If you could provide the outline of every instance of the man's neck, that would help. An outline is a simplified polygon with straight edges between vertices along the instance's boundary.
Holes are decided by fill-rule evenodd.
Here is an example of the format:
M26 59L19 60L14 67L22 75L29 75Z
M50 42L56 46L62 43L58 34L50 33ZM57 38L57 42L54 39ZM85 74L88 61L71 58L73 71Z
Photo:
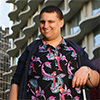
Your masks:
M47 44L48 44L54 47L55 48L56 48L58 44L62 41L62 37L60 37L60 38L52 40L45 40Z

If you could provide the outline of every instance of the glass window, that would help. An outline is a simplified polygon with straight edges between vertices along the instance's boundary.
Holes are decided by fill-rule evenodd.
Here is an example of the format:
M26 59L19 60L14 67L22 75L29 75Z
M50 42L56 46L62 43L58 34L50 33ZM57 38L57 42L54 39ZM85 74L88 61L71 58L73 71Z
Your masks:
M16 39L19 38L19 32L16 37Z
M1 32L0 34L0 41L1 39Z
M80 40L77 44L82 47L82 40Z
M80 29L79 25L80 17L80 12L79 12L72 18L71 19L69 22L70 30L70 34L74 34L75 33Z
M21 10L24 11L28 10L28 5L24 5L26 6Z
M61 1L63 2L60 2L60 4L58 6L61 10L63 14L65 12L64 5L64 0Z
M100 0L92 0L92 3L93 15L98 14L96 13L100 12Z
M37 29L34 35L33 33L33 40L36 40L38 36L38 31Z
M16 57L15 60L15 64L19 63L18 62L18 57Z
M94 45L96 46L100 44L100 26L98 27L94 30Z
M10 44L11 44L10 48L13 48L13 39L9 39Z
M34 18L37 16L38 12L39 14L38 9L34 12L33 16L33 20L32 18L33 23L31 24L35 25L36 24L34 20Z
M2 45L0 41L0 51L1 49L1 45Z
M27 45L27 43L25 43L21 49L21 52L25 52L24 51Z
M64 38L65 34L65 25L64 25L61 30L61 34Z

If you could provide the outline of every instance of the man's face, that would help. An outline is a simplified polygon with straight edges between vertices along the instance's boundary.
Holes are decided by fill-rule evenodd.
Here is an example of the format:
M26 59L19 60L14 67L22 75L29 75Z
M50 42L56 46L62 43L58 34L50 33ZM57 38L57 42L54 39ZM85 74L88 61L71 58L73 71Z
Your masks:
M56 39L60 37L61 39L61 27L63 26L64 22L63 18L62 20L58 18L57 13L55 12L49 13L45 12L41 14L40 23L40 29L41 33L43 36L45 40L51 40L49 41Z

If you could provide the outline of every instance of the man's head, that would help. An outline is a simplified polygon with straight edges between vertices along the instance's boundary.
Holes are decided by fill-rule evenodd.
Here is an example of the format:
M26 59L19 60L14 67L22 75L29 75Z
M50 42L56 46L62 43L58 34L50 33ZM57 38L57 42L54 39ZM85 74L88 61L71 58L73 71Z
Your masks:
M40 30L42 35L46 42L47 40L48 43L53 42L53 43L55 42L59 43L57 42L61 41L62 38L61 33L61 28L63 27L64 23L63 15L60 9L54 6L48 6L44 8L43 8L40 14Z
M63 18L63 14L61 10L57 7L52 5L50 5L45 7L41 10L39 18L41 18L41 14L45 12L49 13L53 13L56 12L58 17L58 18L62 20Z

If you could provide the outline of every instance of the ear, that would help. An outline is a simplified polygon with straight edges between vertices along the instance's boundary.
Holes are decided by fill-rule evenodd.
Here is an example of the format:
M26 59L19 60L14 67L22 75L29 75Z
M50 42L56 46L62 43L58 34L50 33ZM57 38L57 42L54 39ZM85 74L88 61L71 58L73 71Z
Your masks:
M64 19L61 19L61 29L63 27L64 23Z

